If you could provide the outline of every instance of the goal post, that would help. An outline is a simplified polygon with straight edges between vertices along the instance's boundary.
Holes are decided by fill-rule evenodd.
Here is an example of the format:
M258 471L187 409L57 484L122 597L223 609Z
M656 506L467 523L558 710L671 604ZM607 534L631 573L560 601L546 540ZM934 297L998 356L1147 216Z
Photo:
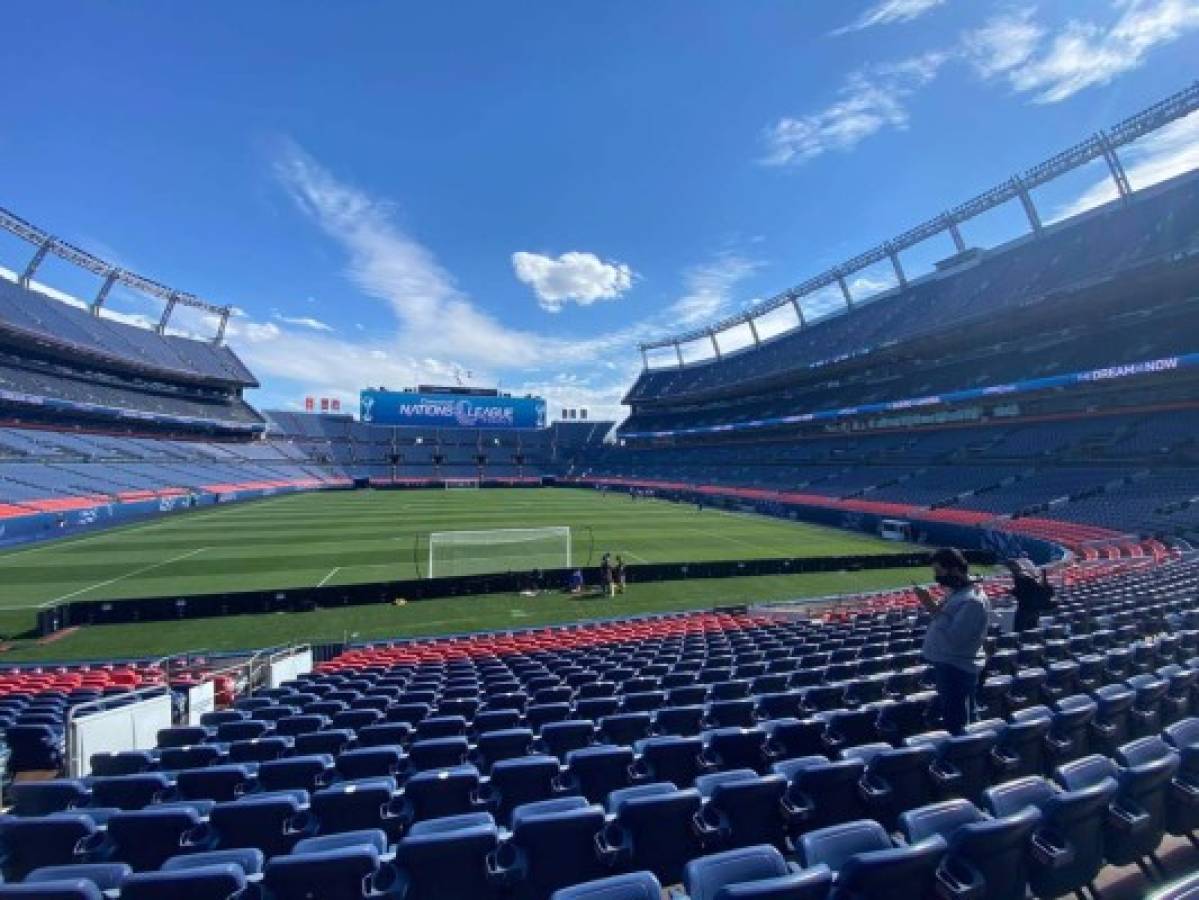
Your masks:
M554 527L435 532L429 534L428 578L494 573L566 568L572 566L571 528L562 526Z

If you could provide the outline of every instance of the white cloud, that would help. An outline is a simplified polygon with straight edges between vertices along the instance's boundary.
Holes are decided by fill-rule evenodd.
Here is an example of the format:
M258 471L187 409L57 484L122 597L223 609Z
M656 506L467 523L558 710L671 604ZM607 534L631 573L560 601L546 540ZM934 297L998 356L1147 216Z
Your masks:
M718 254L712 261L691 268L684 275L685 294L671 304L668 314L678 327L683 329L711 322L729 309L733 302L732 291L741 282L754 274L761 266L760 262L729 251Z
M965 47L979 72L988 78L1003 77L1016 92L1031 94L1036 103L1060 102L1087 88L1108 84L1118 76L1141 66L1152 49L1172 42L1199 26L1199 0L1113 0L1111 5L1118 15L1114 22L1102 23L1091 20L1070 19L1056 34L1034 21L1031 9L1002 15L967 37Z
M350 337L303 327L279 327L280 319L265 323L236 320L230 323L229 339L248 365L271 388L267 403L285 403L308 394L349 397L365 385L403 386L451 381L458 372L472 371L472 383L493 385L502 380L505 389L524 394L552 384L551 403L590 407L613 415L640 362L636 344L680 327L675 305L626 327L587 337L513 329L476 305L456 284L431 251L396 225L391 206L338 179L294 143L285 142L275 161L276 178L306 216L346 252L346 275L364 296L384 302L394 317L394 327L376 325L365 331L349 330ZM718 291L720 266L687 272L687 297L698 304L701 298L728 297ZM736 282L735 272L753 264L726 253L716 260L725 264L728 288ZM558 372L574 373L590 379L585 386L551 381Z
M313 317L293 317L285 316L277 313L273 316L276 320L284 323L316 331L331 332L335 330L333 327L326 323Z
M559 312L565 303L572 301L584 307L600 300L615 299L632 287L634 274L628 265L617 262L606 262L593 253L576 251L566 252L556 258L532 252L518 251L512 255L513 270L517 279L532 288L542 308L551 312Z
M946 0L880 0L864 11L853 23L835 30L832 34L839 35L872 27L910 21L943 4Z
M992 19L978 29L966 33L962 38L963 50L967 58L984 78L990 78L1013 71L1027 62L1037 48L1046 33L1045 27L1034 21L1035 9L1028 7L1023 9L1004 13Z
M765 132L766 153L762 160L763 164L776 166L802 164L828 152L851 150L865 139L885 129L905 129L910 121L906 102L911 95L934 79L950 55L942 52L933 52L891 64L871 66L850 73L839 91L836 102L819 111L800 117L783 117Z
M1118 151L1132 188L1136 190L1164 181L1181 174L1199 168L1199 114L1192 114ZM1118 195L1112 179L1106 175L1074 198L1054 211L1048 221L1058 221L1115 199Z

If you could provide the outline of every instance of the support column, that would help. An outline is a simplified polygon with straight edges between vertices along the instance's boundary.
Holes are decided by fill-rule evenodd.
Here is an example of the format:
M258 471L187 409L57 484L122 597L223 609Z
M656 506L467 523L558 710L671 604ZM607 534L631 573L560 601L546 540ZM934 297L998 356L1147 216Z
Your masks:
M1018 176L1014 176L1012 180L1033 232L1039 235L1043 228L1039 213L1028 190Z
M214 344L219 345L223 343L228 323L231 313L231 308L225 308L221 315L217 331L214 340Z
M946 224L946 227L954 243L957 252L962 253L967 249L956 220L947 214L942 217Z
M761 342L755 321L752 317L747 317L745 321L749 327L754 343L755 347L760 346Z
M52 247L54 239L49 237L39 245L34 255L30 260L18 281L19 286L23 288L28 288L32 279L38 268Z
M709 331L708 334L717 360L722 358L721 350L717 341L715 331Z
M838 272L837 277L837 281L839 285L846 304L846 308L849 309L853 307L854 303L853 299L843 273Z
M118 276L118 270L114 269L106 277L100 289L89 308L92 315L98 316Z
M649 371L648 352L646 347L642 346L640 350L643 360L643 371Z
M886 250L892 264L900 287L907 288L907 281L906 276L901 264L898 254L892 245L886 244Z
M178 301L177 292L170 295L159 322L155 329L156 333L160 334L164 334L171 315Z
M790 301L797 316L798 322L800 327L806 327L805 315L797 297L791 295Z
M684 368L685 363L683 357L680 344L676 341L674 345L678 362L679 368Z
M1124 167L1114 148L1111 144L1105 132L1099 131L1097 136L1103 151L1104 158L1107 163L1109 171L1116 186L1118 194L1121 200L1127 201L1132 192L1130 184Z

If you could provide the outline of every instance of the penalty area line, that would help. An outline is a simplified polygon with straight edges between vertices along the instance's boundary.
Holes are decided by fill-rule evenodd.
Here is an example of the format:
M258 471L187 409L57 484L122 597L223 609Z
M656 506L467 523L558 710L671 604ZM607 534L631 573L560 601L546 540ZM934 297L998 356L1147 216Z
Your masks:
M316 585L317 588L322 587L338 572L340 571L342 567L336 566L331 569Z

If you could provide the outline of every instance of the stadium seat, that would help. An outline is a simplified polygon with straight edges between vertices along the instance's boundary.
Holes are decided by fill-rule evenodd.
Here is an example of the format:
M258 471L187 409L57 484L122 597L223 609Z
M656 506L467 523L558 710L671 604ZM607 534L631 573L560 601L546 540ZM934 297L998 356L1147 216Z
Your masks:
M607 808L612 818L597 840L601 856L609 866L652 872L662 883L671 884L680 881L684 864L702 853L703 847L694 822L702 807L701 795L695 789L679 790L672 784L657 782L617 790L608 795Z
M488 866L493 882L504 886L515 900L531 900L548 896L556 890L580 882L599 878L608 874L597 852L595 840L605 825L604 810L581 797L571 797L526 804L513 812L511 836L488 856Z
M785 777L776 774L760 776L751 769L735 769L701 776L696 779L696 788L704 800L701 814L694 820L705 849L723 849L769 843L781 850L786 848L786 840L793 823L790 807L782 802L788 787Z
M832 877L828 867L819 866L803 871L786 861L774 846L759 845L710 854L689 862L685 868L683 882L688 900L732 900L736 898L752 898L756 900L825 900L831 888Z
M631 780L631 769L634 759L633 750L627 746L612 746L599 744L569 752L566 758L566 763L557 783L559 790L565 793L580 794L592 803L602 803L610 792L628 786Z
M555 793L555 784L560 773L560 764L553 756L533 755L499 761L492 766L482 801L490 808L501 823L508 823L513 810L523 804L552 798Z
M202 900L215 897L240 898L247 889L247 878L241 867L233 863L225 863L165 871L135 873L123 881L120 888L120 897L124 900Z
M498 848L499 838L495 823L466 816L470 822L454 823L452 819L434 819L421 824L432 827L422 830L419 824L396 846L395 861L400 870L401 895L411 900L465 900L499 898L502 892L489 873L487 859Z
M1029 841L1041 818L1039 810L1032 806L1006 817L992 818L986 816L967 800L957 799L909 810L899 817L899 829L906 843L914 846L936 835L945 840L947 848L937 874L938 882L953 896L976 896L992 900L1022 900L1028 892L1027 849Z
M650 872L635 872L626 874L611 876L560 889L552 894L550 900L660 900L663 891L658 880Z
M400 798L396 794L396 784L393 778L378 777L342 782L318 790L311 795L311 810L316 819L321 834L328 834L369 829L381 830L394 839L399 837L406 823Z
M826 867L833 872L834 891L839 895L871 900L894 896L896 885L902 884L905 896L920 897L933 896L936 874L946 848L944 840L939 837L932 837L918 844L899 847L893 845L882 826L870 820L859 820L830 826L802 835L798 846L800 861L807 867Z

